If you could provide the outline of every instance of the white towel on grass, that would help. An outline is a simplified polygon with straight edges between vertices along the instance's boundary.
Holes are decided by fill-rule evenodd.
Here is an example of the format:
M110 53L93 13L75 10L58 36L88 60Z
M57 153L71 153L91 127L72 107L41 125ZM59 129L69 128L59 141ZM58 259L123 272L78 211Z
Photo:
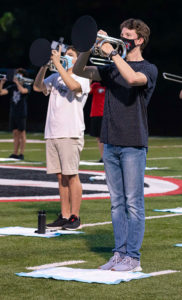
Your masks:
M178 213L182 213L182 207L176 207L178 208L164 209L155 209L152 211L165 212Z
M16 226L17 227L8 227L0 228L0 235L18 235L25 236L40 237L49 238L56 237L61 235L72 234L79 234L84 232L79 231L63 230L59 230L55 232L52 232L48 231L44 234L39 234L34 232L38 229L36 228L28 228Z
M150 274L146 274L141 272L123 272L94 269L80 269L64 267L58 267L56 268L50 268L42 270L38 270L31 272L26 273L22 272L20 273L16 273L16 275L25 277L44 278L50 278L58 280L78 281L82 282L93 283L116 284L121 283L119 282L124 281L126 282L135 279L139 279L148 277L152 276Z

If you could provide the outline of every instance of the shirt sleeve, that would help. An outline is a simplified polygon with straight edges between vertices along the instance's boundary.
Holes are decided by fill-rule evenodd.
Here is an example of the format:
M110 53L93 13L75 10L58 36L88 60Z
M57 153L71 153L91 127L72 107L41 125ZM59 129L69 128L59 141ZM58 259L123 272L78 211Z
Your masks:
M106 65L104 66L99 66L98 69L100 76L104 86L107 85L105 86L109 85L107 84L109 80L109 76L108 76L110 69L111 66L110 65Z
M44 83L46 87L46 92L43 93L46 95L46 96L50 94L53 84L53 82L55 78L57 75L56 73L55 73L51 75L45 79L44 78Z
M146 64L143 68L143 69L138 72L140 72L144 74L146 76L147 80L147 88L149 89L154 87L155 86L158 74L158 72L157 67L153 64Z
M90 91L90 80L82 77L76 76L74 76L74 78L81 86L81 90L83 91L76 93L76 97L79 98L83 96L83 94L88 94Z

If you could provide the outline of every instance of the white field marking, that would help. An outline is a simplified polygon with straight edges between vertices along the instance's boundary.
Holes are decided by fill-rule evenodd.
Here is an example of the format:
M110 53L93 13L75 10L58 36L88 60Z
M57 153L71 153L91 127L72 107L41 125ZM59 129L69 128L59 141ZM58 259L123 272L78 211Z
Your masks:
M178 178L182 177L182 175L178 175L174 176L162 176L165 178L175 178L180 177Z
M181 271L173 270L166 270L162 271L149 273L150 276L157 276L169 274L179 272Z
M182 148L182 145L164 145L162 146L149 146L149 148Z
M31 149L26 149L26 152L36 151L40 151L43 149L39 148L29 148ZM4 150L0 150L0 152L8 152L11 150L7 149L2 149Z
M156 158L147 158L147 160L162 160L175 159L182 159L182 157L158 157Z
M79 264L86 262L87 261L81 260L74 261L74 260L72 261L57 262L55 263L42 265L38 266L30 267L26 267L26 269L31 270L38 270L57 267L68 265Z
M98 147L84 147L84 150L94 150L98 149Z
M46 169L45 167L35 167L23 166L7 165L8 164L4 165L2 165L4 164L0 165L0 170L1 168L6 169L16 169L25 170L23 169L28 170L33 170L44 171L45 173Z
M79 229L87 227L101 226L106 225L112 224L112 222L110 221L106 222L101 222L97 223L87 224L80 225ZM180 214L179 214L175 213L177 214L172 214L157 216L151 216L144 218L147 220L154 219L165 218L170 217L181 216L182 214L182 213Z
M79 165L86 165L97 166L95 165L99 166L100 164L100 166L105 164L103 163L96 162L90 161L80 161Z
M151 216L144 218L149 220L152 219L165 218L169 217L173 217L182 215L182 213L173 213L175 214L170 214L158 216Z
M28 139L27 138L26 143L44 143L45 145L45 141L44 140L32 139ZM0 143L12 143L13 141L13 139L0 139Z
M29 201L31 202L32 200L37 201L49 201L51 200L58 201L60 200L60 196L59 195L55 196L31 196L13 197L0 197L0 202L3 201L8 200L17 202L17 197L19 201L23 200ZM82 199L90 199L92 200L100 198L102 199L109 198L109 193L98 193L94 194L84 194L82 195Z
M7 185L12 186L26 186L35 187L54 188L58 189L58 182L41 181L31 180L24 180L6 179L0 179L0 185L7 186ZM101 184L83 183L82 184L82 188L85 190L95 191L108 192L108 188L107 185Z
M18 164L22 165L20 164L24 165L23 164L38 165L41 165L45 163L46 162L33 162L21 161L17 161L13 163L16 164L20 165ZM11 164L9 163L8 163L6 164Z

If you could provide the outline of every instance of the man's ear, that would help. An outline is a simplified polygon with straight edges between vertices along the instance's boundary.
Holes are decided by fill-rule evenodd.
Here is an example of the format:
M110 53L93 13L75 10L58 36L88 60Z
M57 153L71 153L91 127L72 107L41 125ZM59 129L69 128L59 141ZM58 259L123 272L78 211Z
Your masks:
M144 39L145 38L141 37L139 39L138 37L137 44L137 45L141 45L140 46L144 43Z

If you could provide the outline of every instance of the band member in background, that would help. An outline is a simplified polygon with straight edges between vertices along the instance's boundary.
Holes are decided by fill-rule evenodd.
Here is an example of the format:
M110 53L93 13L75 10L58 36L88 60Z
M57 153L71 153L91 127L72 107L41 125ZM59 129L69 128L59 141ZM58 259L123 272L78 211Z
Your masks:
M46 150L47 173L50 174L54 173L57 174L61 204L61 212L58 217L53 223L47 224L47 228L60 229L77 229L80 225L80 219L79 215L82 196L82 188L78 174L80 157L80 152L82 151L84 143L84 131L85 127L84 122L83 108L90 90L90 84L89 80L77 76L72 72L73 66L76 62L78 53L71 45L66 50L65 57L68 63L67 70L64 67L60 62L61 47L60 51L52 50L52 54L51 58L58 71L48 77L44 80L47 68L47 66L42 66L36 77L33 88L38 92L42 92L46 95L50 94L45 128Z
M111 211L115 242L115 246L113 250L114 254L108 262L99 268L106 270L125 271L142 271L140 263L140 250L143 240L145 225L144 194L144 175L146 163L146 157L148 142L147 107L155 87L157 76L157 70L156 66L143 59L142 52L148 41L150 33L150 29L143 21L136 19L128 19L121 24L121 38L125 43L127 50L126 60L125 61L109 42L102 45L102 50L112 59L114 63L103 67L95 66L86 66L90 51L80 54L73 70L75 74L98 81L102 80L106 90L103 121L102 120L101 140L104 144L104 150L103 159L106 173L106 177L111 199ZM100 29L99 34L108 34Z
M94 137L96 137L98 145L101 158L100 158L99 162L103 162L102 155L103 157L103 150L104 144L100 142L100 136L102 120L104 108L105 94L105 88L102 84L101 82L95 82L91 84L91 89L90 94L92 94L92 100L90 116L90 135Z
M13 153L8 157L12 158L24 160L24 153L26 142L26 129L27 107L27 98L31 91L31 86L18 80L19 79L15 75L13 78L13 82L7 82L10 84L8 84L4 87L5 82L7 81L6 79L2 79L0 82L0 96L6 95L8 94L10 98L10 128L13 132L14 145L14 149ZM27 77L27 73L25 69L21 68L19 68L15 70L15 74L21 74L23 77Z

